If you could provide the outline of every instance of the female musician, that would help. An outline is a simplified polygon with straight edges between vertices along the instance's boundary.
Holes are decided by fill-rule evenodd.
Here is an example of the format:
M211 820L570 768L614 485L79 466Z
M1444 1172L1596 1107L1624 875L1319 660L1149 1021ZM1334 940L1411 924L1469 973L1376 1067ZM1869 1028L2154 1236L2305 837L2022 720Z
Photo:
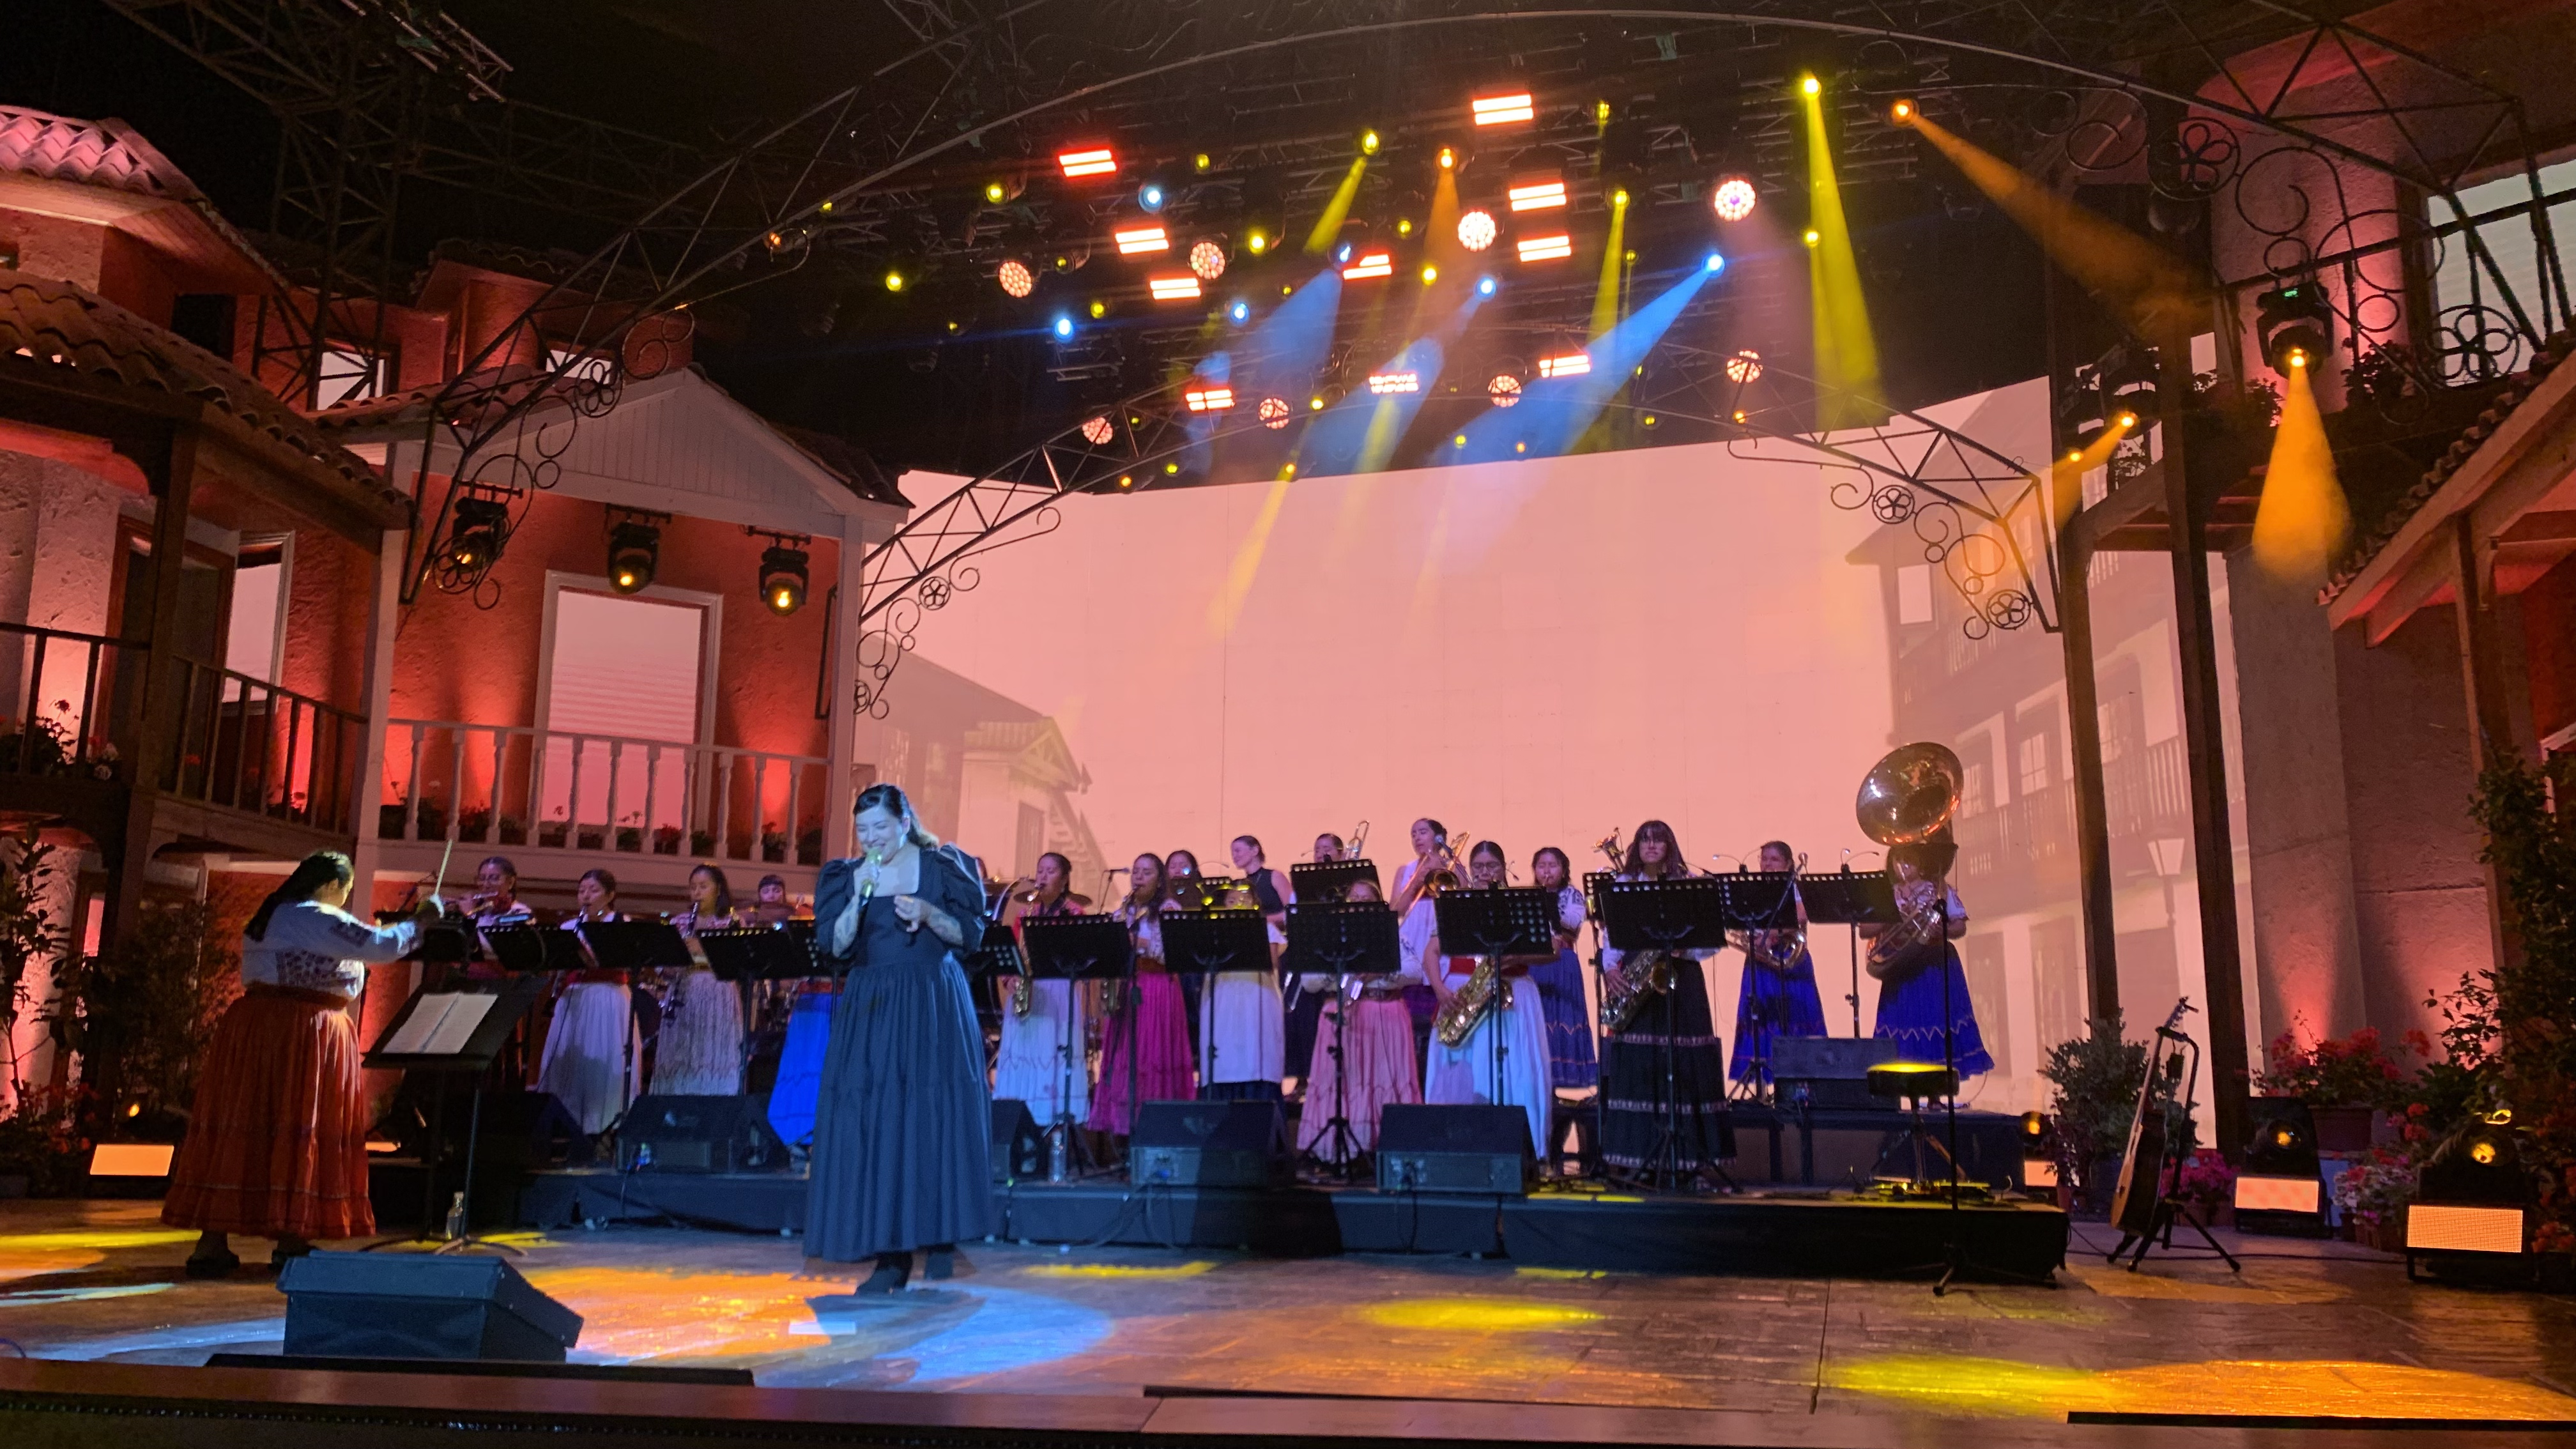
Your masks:
M1862 924L1859 934L1873 942L1865 969L1880 983L1874 1037L1898 1042L1902 1060L1939 1064L1951 1060L1962 1078L1991 1071L1994 1062L1983 1044L1959 954L1950 943L1966 935L1968 916L1959 895L1941 880L1955 847L1937 842L1891 846L1888 853L1901 920L1895 925ZM1951 1029L1947 1042L1943 1028L1945 998ZM1936 920L1936 902L1946 920L1946 933ZM1881 940L1892 934L1904 943L1881 946Z
M766 1116L780 1140L798 1153L810 1153L823 1070L838 993L830 977L809 977L795 983ZM776 928L799 919L800 912L781 877L771 873L760 880L751 923Z
M506 976L480 932L489 928L527 925L534 914L517 896L519 880L513 860L497 855L485 858L477 869L477 892L462 902L462 911L477 932L475 958L465 964L462 974L469 980L491 981ZM514 1024L496 1055L485 1081L495 1090L520 1090L533 1078L528 1066L533 1041L549 1030L547 1023L531 1015Z
M393 962L412 950L421 923L438 918L442 908L435 899L422 901L413 920L378 929L345 913L354 873L347 856L323 851L308 857L262 902L243 932L240 971L246 992L225 1011L208 1052L188 1132L176 1156L161 1221L202 1234L185 1265L190 1277L222 1277L240 1264L226 1242L232 1232L273 1238L275 1264L310 1252L312 1238L343 1238L373 1232L365 1142L368 1119L360 1072L360 1048L348 1006L363 994L367 964Z
M1221 902L1221 897L1205 881L1193 851L1184 849L1169 851L1165 856L1165 911L1201 911ZM1203 1050L1201 1035L1201 1005L1205 987L1205 977L1194 973L1176 976L1183 1004L1185 1028L1194 1064Z
M1603 1159L1613 1169L1691 1175L1716 1171L1734 1147L1726 1100L1725 1063L1716 1037L1701 960L1704 950L1672 963L1670 991L1643 1003L1625 1031L1607 1037L1600 1056L1604 1098ZM1618 877L1624 880L1681 879L1692 874L1668 824L1650 819L1636 829ZM1604 970L1625 979L1631 953L1604 946ZM1645 963L1636 963L1637 976L1644 977Z
M1352 1153L1373 1151L1384 1107L1390 1103L1419 1103L1423 1098L1410 1013L1403 1000L1404 974L1354 981L1336 992L1330 984L1310 994L1318 1001L1330 1000L1311 1054L1299 1131L1299 1149L1338 1163ZM1350 885L1345 899L1356 901L1383 899L1375 883L1364 879ZM1348 1146L1329 1140L1331 1121L1338 1111L1346 1120L1351 1134Z
M477 892L463 903L464 911L478 929L525 923L532 919L532 911L516 897L519 881L515 865L509 858L496 855L485 859L477 867Z
M1532 858L1533 884L1558 892L1557 955L1531 967L1531 979L1538 991L1546 1022L1552 1085L1557 1088L1585 1089L1597 1085L1596 1041L1586 997L1582 963L1575 949L1588 913L1581 889L1573 882L1569 856L1558 847L1542 847Z
M1417 1058L1426 1057L1431 1037L1431 1024L1439 999L1427 982L1432 974L1424 955L1436 924L1432 905L1434 877L1444 874L1463 881L1464 873L1449 850L1445 826L1427 817L1414 821L1409 835L1416 856L1397 869L1393 908L1399 919L1399 947L1406 974L1414 979L1407 982L1403 991L1415 1025Z
M838 1262L876 1259L861 1292L895 1292L908 1280L913 1250L926 1249L926 1275L935 1280L953 1275L955 1242L989 1231L990 1110L980 1029L959 958L978 947L984 926L984 890L922 828L900 788L880 782L859 794L855 832L865 858L830 862L820 873L817 889L818 945L846 982L834 1014L816 1121L806 1239L808 1256Z
M1113 1135L1126 1135L1132 1130L1136 1101L1187 1099L1194 1095L1195 1082L1181 996L1174 979L1164 969L1161 916L1167 906L1165 861L1146 853L1137 857L1130 870L1130 893L1115 914L1129 929L1134 955L1134 986L1107 1016L1100 1073L1086 1127Z
M1062 978L1027 980L1002 976L1003 1004L1000 1041L994 1068L993 1095L998 1099L1021 1099L1040 1124L1052 1124L1061 1117L1078 1121L1088 1112L1090 1100L1085 1047L1086 1017L1076 982ZM1038 859L1031 890L1010 894L1002 924L1017 936L1021 921L1084 914L1092 901L1070 890L1071 865L1065 856L1050 851Z
M1310 860L1314 863L1323 863L1341 860L1345 849L1345 842L1337 833L1326 832L1318 835L1312 845Z
M794 918L796 912L784 878L776 874L766 874L757 882L755 899L748 924L764 926L777 926Z
M741 995L736 986L719 978L707 964L694 939L700 930L729 929L738 923L733 899L723 870L711 864L699 864L689 874L690 905L670 920L687 942L697 963L680 975L660 1033L652 1085L654 1094L735 1095L742 1090L744 1028Z
M1285 1017L1284 1061L1301 1069L1314 1057L1316 1032L1325 1004L1326 990L1315 980L1297 974L1282 977L1281 988ZM1328 832L1318 836L1312 846L1311 859L1317 863L1340 860L1343 847L1342 837ZM1278 918L1284 944L1285 910ZM1312 1083L1301 1080L1299 1091L1307 1091Z
M1770 1064L1774 1042L1783 1037L1824 1037L1827 1033L1813 965L1801 929L1775 929L1747 932L1744 944L1746 960L1740 988L1735 1052L1730 1071L1732 1080L1769 1086L1773 1078ZM1760 847L1760 870L1783 874L1796 869L1797 857L1786 843L1774 840ZM1798 905L1800 927L1806 923L1803 902Z
M1202 999L1199 1038L1202 1054L1199 1061L1200 1097L1278 1100L1285 1068L1283 1007L1276 972L1277 947L1283 945L1288 889L1285 873L1267 867L1260 844L1253 836L1238 836L1231 844L1231 855L1248 888L1253 904L1263 912L1272 949L1271 958L1255 970L1223 972L1210 977Z
M586 1136L596 1136L611 1124L638 1092L643 1043L627 973L593 965L568 974L547 1035L537 1089L555 1095ZM616 909L617 879L605 869L585 870L576 883L577 914L561 923L564 930L577 932L583 923L624 921L626 917Z
M1424 1101L1436 1104L1488 1104L1520 1106L1528 1116L1531 1146L1543 1164L1551 1160L1548 1129L1552 1108L1547 1028L1540 994L1529 976L1532 957L1505 957L1500 963L1496 993L1469 1035L1456 1047L1435 1038L1429 1048L1424 1077ZM1443 1008L1470 979L1478 958L1445 954L1435 929L1422 959L1438 969L1430 978ZM1492 840L1483 840L1470 852L1468 885L1479 890L1505 885L1505 855Z

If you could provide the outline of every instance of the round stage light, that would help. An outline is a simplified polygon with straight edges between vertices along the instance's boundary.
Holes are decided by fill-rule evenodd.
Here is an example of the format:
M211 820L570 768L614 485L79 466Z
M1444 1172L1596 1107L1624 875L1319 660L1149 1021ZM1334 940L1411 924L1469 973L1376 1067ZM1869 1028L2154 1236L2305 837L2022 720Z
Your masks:
M1326 405L1326 400L1320 395L1310 396L1310 410L1322 410Z
M1704 260L1704 270L1712 274L1722 272L1726 265L1726 258L1720 253L1711 251Z
M1425 264L1421 270L1421 280L1426 285L1436 282L1439 274L1435 265Z
M1491 246L1498 238L1498 227L1493 215L1481 209L1471 209L1461 215L1457 224L1457 239L1470 252L1480 252Z
M1193 155L1193 165L1195 170L1202 173L1209 171L1212 166L1212 158L1210 154L1205 152L1198 152Z
M1138 205L1148 213L1160 212L1165 203L1166 197L1164 189L1157 183L1148 183L1139 189L1138 196Z
M1760 354L1751 348L1742 348L1729 355L1724 364L1725 374L1729 381L1740 384L1756 381L1762 376L1764 367Z
M900 293L906 285L906 277L898 270L889 270L884 276L883 281L885 288L890 292Z
M1413 229L1412 219L1408 218L1399 218L1396 229L1399 237L1409 237Z
M1360 146L1364 155L1374 155L1380 150L1381 138L1373 128L1364 132L1360 139Z
M1803 244L1810 248L1818 247L1821 239L1820 234L1816 229L1811 228L1804 231L1802 238Z
M773 614L783 617L797 613L806 599L809 583L809 556L807 552L782 541L764 551L759 572L759 588L765 604Z
M1035 284L1034 273L1024 261L1016 258L1007 258L996 268L996 281L1005 294L1015 299L1026 298L1032 294Z
M1248 320L1250 313L1249 303L1238 300L1229 305L1227 312L1229 319L1239 324Z
M1803 77L1800 83L1800 88L1803 94L1810 97L1821 95L1822 86L1819 78L1811 74Z
M1106 414L1092 416L1081 425L1080 432L1084 439L1093 446L1106 446L1114 435L1114 425Z
M1629 204L1630 198L1628 191L1624 188L1618 188L1612 193L1611 200L1612 205L1617 208L1624 208Z
M1479 279L1476 290L1480 296L1489 297L1495 294L1498 288L1497 280L1489 275Z
M1723 222L1738 222L1751 215L1758 203L1758 192L1750 179L1740 175L1731 175L1721 179L1713 193L1712 203L1716 216Z
M988 204L1001 204L1007 197L1007 189L1001 181L988 182L984 190L984 198Z
M1463 449L1467 444L1468 440L1465 434L1461 433L1453 436L1453 447Z
M1899 98L1890 107L1890 118L1899 125L1911 123L1916 114L1915 103L1909 99Z
M1274 396L1265 396L1259 402L1255 411L1258 419L1265 427L1275 430L1284 428L1289 422L1292 412L1290 405L1282 398Z
M1224 247L1211 238L1195 242L1188 254L1188 264L1191 272L1204 281L1213 281L1221 278L1227 268L1227 259Z
M1453 169L1456 163L1456 154L1453 148L1444 146L1438 153L1438 163L1441 169L1446 170Z
M1256 256L1265 253L1269 246L1269 239L1264 231L1256 229L1248 233L1246 240L1247 247Z
M2118 425L2124 428L2133 428L2137 426L2139 420L2137 415L2133 412L2122 412L2116 419Z
M1495 375L1489 382L1487 388L1489 398L1494 406L1506 408L1513 406L1520 400L1522 385L1520 379L1509 373Z
M1073 320L1067 316L1059 315L1053 320L1052 329L1056 336L1062 339L1068 339L1073 335L1075 328Z
M1105 317L1108 309L1107 302L1096 299L1089 303L1088 311L1091 317L1096 320Z

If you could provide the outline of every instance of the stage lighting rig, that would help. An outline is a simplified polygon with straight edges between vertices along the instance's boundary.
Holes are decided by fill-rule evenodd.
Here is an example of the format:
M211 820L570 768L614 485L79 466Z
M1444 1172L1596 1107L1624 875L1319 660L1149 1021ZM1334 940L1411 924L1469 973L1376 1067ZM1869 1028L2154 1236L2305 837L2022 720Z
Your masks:
M1060 152L1056 157L1064 178L1079 179L1115 174L1119 167L1114 151L1107 147L1092 147Z
M1170 242L1167 230L1159 224L1139 224L1114 229L1113 238L1122 256L1157 254L1170 250Z
M1491 404L1499 408L1508 408L1518 404L1522 391L1522 381L1516 376L1508 372L1497 374L1489 380L1486 390Z
M1094 446L1106 446L1114 435L1114 426L1107 414L1099 414L1087 419L1081 424L1080 431L1084 439Z
M1512 184L1506 193L1510 208L1515 213L1566 206L1568 193L1561 177L1532 177Z
M1137 201L1140 208L1149 214L1160 213L1167 201L1167 192L1159 182L1149 181L1139 188Z
M2124 344L2113 347L2096 363L2094 370L2102 396L2102 408L2109 414L2129 413L2140 419L2153 419L2160 414L2158 390L2159 358L2154 348Z
M456 501L445 545L438 553L437 566L440 587L447 592L464 592L477 586L503 553L513 528L509 503L518 496L517 491L469 484L465 494Z
M1285 428L1291 419L1292 409L1285 399L1274 396L1265 396L1257 403L1256 416L1264 427L1275 431Z
M1391 254L1383 250L1371 250L1351 257L1345 266L1342 274L1346 282L1386 277L1393 271Z
M2410 1278L2420 1256L2521 1257L2533 1187L2520 1155L2509 1110L2498 1109L2461 1124L2432 1149L2420 1170L2417 1194L2407 1213L2406 1248Z
M2286 373L2293 367L2314 366L2328 355L2332 315L2321 284L2309 277L2260 294L2257 298L2257 326L2265 357L2277 371Z
M1724 372L1729 381L1740 385L1757 381L1763 374L1764 367L1761 354L1750 347L1738 349L1726 358L1724 365Z
M1213 237L1197 240L1190 246L1187 259L1190 271L1203 281L1216 281L1224 275L1228 264L1226 249L1221 241Z
M1550 356L1544 356L1539 359L1538 370L1541 377L1550 379L1586 375L1592 371L1592 360L1587 351L1577 350Z
M1150 276L1148 282L1150 294L1155 301L1193 300L1202 296L1201 284L1197 277L1189 274Z
M1033 293L1035 286L1035 274L1026 262L1016 257L1003 259L996 269L996 282L1005 294L1014 299L1024 299Z
M1570 234L1558 232L1546 235L1520 238L1516 244L1519 260L1525 263L1562 259L1572 255Z
M767 538L772 542L762 555L758 575L759 592L765 607L782 618L796 613L807 599L810 577L809 535L783 532L745 526L746 536Z
M621 595L633 595L652 585L657 574L661 529L671 521L671 515L655 511L612 508L608 528L607 573L612 590Z
M1457 224L1457 240L1469 252L1482 252L1491 246L1499 236L1499 228L1493 216L1482 208L1472 208L1462 213Z
M1534 117L1533 95L1524 89L1471 98L1471 118L1473 126L1480 127L1531 121Z

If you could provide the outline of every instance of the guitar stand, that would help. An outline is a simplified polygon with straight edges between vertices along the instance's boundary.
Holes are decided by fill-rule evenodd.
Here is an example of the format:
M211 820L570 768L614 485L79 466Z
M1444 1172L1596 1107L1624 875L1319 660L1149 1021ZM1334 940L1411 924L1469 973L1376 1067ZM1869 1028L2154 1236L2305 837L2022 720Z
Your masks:
M2124 1231L2120 1242L2106 1256L2106 1263L2117 1264L2127 1254L2129 1271L2137 1272L2151 1248L2160 1247L2172 1251L2174 1230L2177 1223L2188 1225L2215 1255L2226 1262L2232 1272L2242 1272L2240 1261L2218 1242L2198 1213L2188 1202L2167 1194L2158 1198L2148 1230L2144 1235L2133 1235Z

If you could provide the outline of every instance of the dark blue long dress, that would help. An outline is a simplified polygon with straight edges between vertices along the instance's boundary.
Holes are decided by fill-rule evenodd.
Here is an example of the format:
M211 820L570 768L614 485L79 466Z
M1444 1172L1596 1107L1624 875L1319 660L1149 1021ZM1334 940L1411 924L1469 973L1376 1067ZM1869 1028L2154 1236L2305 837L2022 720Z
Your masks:
M944 855L923 851L918 894L965 926L965 940L954 951L927 927L908 931L885 895L864 902L850 953L829 958L834 970L848 972L834 1011L816 1113L806 1233L808 1256L842 1262L980 1237L990 1231L989 1147L990 1105L978 1021L958 957L980 944L983 903L981 888ZM841 860L823 867L815 895L819 943L827 953L840 916L852 899L858 861Z
M1785 969L1759 965L1748 957L1742 973L1731 1079L1740 1082L1757 1079L1764 1085L1770 1084L1773 1043L1784 1037L1821 1037L1828 1036L1811 954L1801 945ZM1787 946L1788 932L1764 932L1779 942L1770 949L1777 951Z
M1958 951L1946 941L1923 943L1899 959L1880 982L1874 1037L1898 1042L1902 1060L1939 1064L1954 1049L1956 1072L1963 1078L1992 1071L1994 1062L1984 1046ZM1952 920L1965 920L1965 912L1955 891L1947 895ZM1945 996L1951 1028L1946 1041L1943 1024Z

